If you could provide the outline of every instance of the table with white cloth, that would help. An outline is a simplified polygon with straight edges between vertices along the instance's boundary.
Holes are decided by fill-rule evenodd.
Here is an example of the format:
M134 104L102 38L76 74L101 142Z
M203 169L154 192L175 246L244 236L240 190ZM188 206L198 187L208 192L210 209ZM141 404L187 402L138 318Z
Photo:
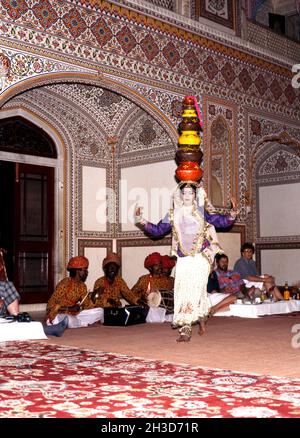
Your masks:
M48 339L44 332L42 323L33 321L31 322L9 322L3 318L0 318L0 342L13 341L33 340L42 339Z
M294 312L300 312L300 300L284 300L275 302L271 302L267 300L263 302L258 304L231 304L229 307L229 312L228 316L235 316L249 318L257 318L261 316L280 314L286 314Z

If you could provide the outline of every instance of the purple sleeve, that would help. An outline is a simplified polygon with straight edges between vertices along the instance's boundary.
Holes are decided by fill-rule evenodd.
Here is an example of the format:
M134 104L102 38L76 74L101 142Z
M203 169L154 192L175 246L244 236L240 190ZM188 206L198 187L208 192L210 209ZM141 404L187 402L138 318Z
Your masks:
M170 225L168 214L166 217L157 224L154 224L150 222L147 222L144 227L144 231L153 237L161 237L171 232L172 228L171 223Z
M234 223L235 220L230 217L230 215L212 214L212 215L208 213L205 210L205 220L217 228L226 228L230 226Z

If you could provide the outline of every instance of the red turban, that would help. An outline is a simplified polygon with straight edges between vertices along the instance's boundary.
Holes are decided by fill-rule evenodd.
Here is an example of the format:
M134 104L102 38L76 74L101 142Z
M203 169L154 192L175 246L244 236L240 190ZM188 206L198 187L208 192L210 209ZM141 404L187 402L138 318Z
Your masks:
M147 270L148 268L153 266L153 265L161 263L162 259L161 261L162 258L160 254L161 253L155 252L153 253L152 253L145 258L144 265L144 266Z
M69 261L67 266L67 270L72 269L81 269L88 268L89 264L89 262L87 258L83 256L75 256L77 257L72 257Z
M167 255L165 255L161 257L162 261L162 264L163 268L168 269L172 269L175 265L176 264L175 260L171 257Z
M115 263L119 268L121 265L120 257L116 253L112 252L111 252L109 253L108 253L106 258L104 258L102 265L103 269L108 263Z

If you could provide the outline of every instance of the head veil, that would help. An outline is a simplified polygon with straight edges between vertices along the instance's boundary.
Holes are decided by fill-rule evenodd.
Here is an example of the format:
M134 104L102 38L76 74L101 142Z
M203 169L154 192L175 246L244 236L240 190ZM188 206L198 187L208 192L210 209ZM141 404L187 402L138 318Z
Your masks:
M181 191L182 187L186 185L192 187L196 189L196 205L198 210L204 214L204 210L211 214L215 213L216 211L214 207L209 200L205 191L202 183L198 183L194 181L181 181L176 187L173 193L172 202L172 208L175 209L182 206L183 202L181 198Z
M184 255L194 255L199 252L203 242L206 237L207 224L204 218L204 213L205 209L209 213L213 212L214 208L208 199L205 191L202 185L194 181L181 181L176 187L173 194L173 207L170 212L170 217L173 229L172 242L172 255L176 255L178 246ZM190 220L188 220L186 214L181 197L181 189L186 186L195 188L196 192L196 197L193 210L188 213ZM185 225L182 229L181 225L183 216L185 216ZM198 226L195 226L195 222L197 222ZM187 219L189 223L187 226Z

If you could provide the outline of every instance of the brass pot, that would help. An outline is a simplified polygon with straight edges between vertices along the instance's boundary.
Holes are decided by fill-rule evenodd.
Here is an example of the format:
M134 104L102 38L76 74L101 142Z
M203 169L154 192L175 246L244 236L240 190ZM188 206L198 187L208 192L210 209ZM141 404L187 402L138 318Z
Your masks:
M177 163L188 162L195 162L199 164L202 162L203 154L201 150L200 149L196 150L191 150L187 151L179 149L178 149L175 156L176 160Z
M184 131L194 131L199 132L200 130L200 125L198 119L194 118L190 119L183 120L179 125L178 128L179 133L181 133Z

